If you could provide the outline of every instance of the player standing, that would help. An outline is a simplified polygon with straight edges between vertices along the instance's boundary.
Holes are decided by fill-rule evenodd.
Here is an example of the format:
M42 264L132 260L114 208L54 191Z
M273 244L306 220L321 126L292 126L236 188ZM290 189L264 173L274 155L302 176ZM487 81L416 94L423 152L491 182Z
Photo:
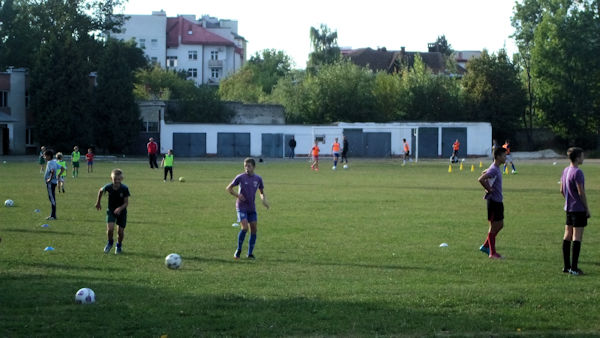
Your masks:
M345 163L344 168L348 168L347 167L348 162L347 155L349 148L349 143L346 136L343 136L343 144L341 158L341 163Z
M512 156L510 154L511 150L510 145L510 141L507 139L505 142L502 147L505 149L506 149L506 161L504 165L503 172L506 173L507 171L506 172L507 163L510 163L512 167L512 174L516 174L517 173L516 169L512 160Z
M504 163L506 159L506 149L502 148L497 148L494 154L494 161L489 168L485 170L478 180L480 184L484 187L486 193L484 197L487 201L487 209L489 225L488 235L483 245L479 249L493 259L500 259L503 257L496 252L495 242L497 235L503 227L504 211L502 189L502 174L500 171L500 165Z
M336 170L338 159L339 161L340 153L340 145L338 141L338 138L336 137L334 142L332 146L333 159L334 163L332 170Z
M576 147L572 147L568 149L567 154L571 162L569 166L564 169L561 179L560 191L565 199L564 209L566 212L566 222L562 248L564 264L563 272L575 275L583 275L583 271L578 268L578 262L583 234L587 221L590 216L584 185L584 175L579 166L583 163L584 157L582 148ZM570 262L571 241L573 254Z
M256 191L259 190L261 199L264 206L269 210L269 205L266 199L262 178L254 173L256 164L254 158L246 158L244 161L244 173L237 175L231 183L225 188L229 193L236 197L236 209L241 229L238 235L238 241L237 248L234 254L234 259L239 259L241 254L244 240L249 226L251 233L249 243L247 259L255 259L253 252L257 237L257 214L255 204L255 199ZM238 192L234 192L233 187L239 186Z
M403 161L402 165L403 167L406 163L406 158L410 159L410 147L405 138L403 138Z
M317 171L319 170L319 152L320 150L318 146L318 142L319 141L315 140L314 145L311 150L312 160L311 169Z
M62 175L64 171L64 168L58 164L56 160L53 159L54 152L50 149L46 149L44 153L46 164L45 174L44 177L47 189L48 195L51 205L51 215L46 218L48 220L56 220L56 204L55 191L58 181L58 177Z

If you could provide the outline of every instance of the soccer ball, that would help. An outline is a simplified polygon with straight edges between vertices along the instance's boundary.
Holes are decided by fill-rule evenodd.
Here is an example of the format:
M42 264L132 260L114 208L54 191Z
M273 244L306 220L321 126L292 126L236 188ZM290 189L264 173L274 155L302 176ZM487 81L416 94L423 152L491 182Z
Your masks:
M346 164L342 166L344 167L342 168L347 169L348 167L348 165Z
M185 182L185 178L183 177L179 177L179 182Z
M165 264L167 268L172 269L177 269L181 267L182 261L180 254L172 253L165 257Z
M14 206L14 201L10 199L7 199L4 203L4 204L6 207L10 207Z
M95 294L93 290L89 288L83 288L78 290L75 296L75 299L76 303L81 304L91 304L95 302Z
M334 166L333 165L332 170L336 170L336 166Z

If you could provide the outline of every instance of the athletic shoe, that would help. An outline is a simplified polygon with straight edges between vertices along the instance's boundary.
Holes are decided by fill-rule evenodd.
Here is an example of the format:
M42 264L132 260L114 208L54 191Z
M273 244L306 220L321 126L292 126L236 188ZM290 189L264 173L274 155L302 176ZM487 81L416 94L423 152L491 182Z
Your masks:
M481 245L479 249L482 252L489 256L489 247L485 247L484 245Z
M251 260L255 260L256 259L254 255L253 254L249 254L248 256L247 254L247 258Z
M51 216L49 216L45 219L48 220L56 220L56 218Z
M236 250L234 254L234 259L237 260L240 258L241 252L240 250Z
M571 275L577 276L584 275L583 271L579 269L570 269L569 271Z
M504 257L497 253L489 255L489 258L492 259L503 259Z
M516 170L512 170L511 174L512 173L513 174L517 174L517 171Z
M107 253L105 254L109 253L113 245L114 244L107 243L104 249L104 253Z
M115 254L117 255L122 253L122 246L118 246L118 244L115 249Z
M570 273L570 268L563 268L562 272L565 273Z

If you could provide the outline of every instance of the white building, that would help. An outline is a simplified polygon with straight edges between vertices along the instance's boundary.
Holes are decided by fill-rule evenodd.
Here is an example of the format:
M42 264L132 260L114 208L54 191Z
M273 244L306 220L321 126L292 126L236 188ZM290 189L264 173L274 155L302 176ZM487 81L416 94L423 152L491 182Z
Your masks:
M245 61L246 40L237 33L237 21L231 20L220 20L216 18L205 16L197 20L194 15L179 15L175 17L167 17L165 11L158 11L148 15L126 15L130 18L125 22L122 32L117 34L112 33L111 37L124 40L134 39L139 47L143 49L149 60L165 68L185 71L190 79L194 80L197 85L204 84L218 84L220 80L239 69Z
M24 69L11 68L5 72L0 72L0 155L22 155L26 153L28 148L34 148L32 137L32 127L28 125L27 107L28 109L27 71Z

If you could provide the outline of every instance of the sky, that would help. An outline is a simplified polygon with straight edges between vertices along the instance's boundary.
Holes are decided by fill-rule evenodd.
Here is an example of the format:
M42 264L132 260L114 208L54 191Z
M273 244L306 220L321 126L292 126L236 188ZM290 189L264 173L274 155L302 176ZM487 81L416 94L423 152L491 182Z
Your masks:
M304 69L311 49L309 33L311 27L319 28L322 23L338 33L338 46L356 49L385 47L389 50L399 50L402 46L408 51L426 52L428 43L435 42L438 36L444 35L454 50L487 50L494 53L504 47L510 56L517 51L514 42L510 36L514 31L510 23L515 0L365 0L361 1L351 0L196 0L129 0L121 10L123 14L150 14L154 11L164 10L169 18L182 14L205 15L238 21L238 34L247 39L247 58L265 49L283 50L292 59L296 68Z

